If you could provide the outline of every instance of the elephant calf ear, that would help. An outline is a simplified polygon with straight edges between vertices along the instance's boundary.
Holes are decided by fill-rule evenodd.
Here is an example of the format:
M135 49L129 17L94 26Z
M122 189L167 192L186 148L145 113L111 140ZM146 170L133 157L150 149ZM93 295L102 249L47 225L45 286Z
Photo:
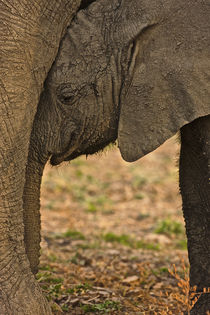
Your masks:
M127 161L131 162L136 160L155 149L172 136L184 125L191 122L197 118L210 114L210 18L210 6L202 6L199 3L195 6L190 6L181 12L179 11L170 21L170 17L165 23L163 22L146 32L133 44L131 60L129 66L128 73L121 97L121 108L118 133L118 142L122 157Z

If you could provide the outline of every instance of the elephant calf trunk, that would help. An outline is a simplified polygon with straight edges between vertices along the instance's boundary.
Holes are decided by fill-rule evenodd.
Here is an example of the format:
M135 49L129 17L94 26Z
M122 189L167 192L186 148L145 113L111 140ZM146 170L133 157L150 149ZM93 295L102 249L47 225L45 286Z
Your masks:
M41 162L34 159L33 151L30 146L27 166L26 167L26 177L23 198L23 205L24 213L23 211L24 225L24 237L25 245L27 256L29 260L31 269L34 274L36 274L38 270L39 261L40 253L40 246L41 236L40 232L41 228L40 211L40 193L41 181L43 173L44 167L47 161L45 157L45 161Z

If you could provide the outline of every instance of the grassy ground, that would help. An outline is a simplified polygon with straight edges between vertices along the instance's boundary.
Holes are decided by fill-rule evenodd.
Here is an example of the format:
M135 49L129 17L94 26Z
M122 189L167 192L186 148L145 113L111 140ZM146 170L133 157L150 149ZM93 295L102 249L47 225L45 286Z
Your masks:
M82 157L72 162L57 168L47 167L44 175L41 200L42 206L42 230L43 236L42 245L41 268L37 277L51 303L55 314L136 314L179 314L187 310L188 270L186 243L178 185L178 171L176 165L179 147L175 140L171 139L155 152L132 164L127 163L122 160L117 149L113 149L105 154L86 158Z

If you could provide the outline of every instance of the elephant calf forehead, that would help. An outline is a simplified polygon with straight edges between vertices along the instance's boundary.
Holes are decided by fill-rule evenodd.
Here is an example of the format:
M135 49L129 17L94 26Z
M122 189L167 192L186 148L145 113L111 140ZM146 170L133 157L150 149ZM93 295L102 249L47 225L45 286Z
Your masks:
M81 39L81 34L77 36L77 32L83 32L83 29L79 30L79 25L77 25L76 32L74 27L68 29L68 32L63 41L58 54L56 61L53 66L51 72L51 81L59 83L63 83L68 82L74 84L79 84L81 85L89 83L96 80L100 76L105 73L105 70L107 67L109 57L106 53L106 50L103 46L102 40L97 40L97 36L92 35L92 33L85 32L84 36L86 37L84 41L79 42L80 37ZM78 37L78 41L76 45L73 44Z

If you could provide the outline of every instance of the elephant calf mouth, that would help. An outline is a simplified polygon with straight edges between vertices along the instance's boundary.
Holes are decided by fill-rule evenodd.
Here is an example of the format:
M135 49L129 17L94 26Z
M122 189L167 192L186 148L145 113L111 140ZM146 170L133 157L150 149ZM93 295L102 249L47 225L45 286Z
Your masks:
M62 161L59 161L61 160L57 157L59 156L53 155L52 155L50 159L50 163L52 166L56 166L60 164Z
M65 161L70 161L83 154L81 153L75 153L77 152L73 153L66 157L63 156L65 155L52 155L50 159L50 163L52 166L56 166L60 164Z
M103 149L109 145L110 143L115 144L116 139L112 139L112 141L103 141L102 143L91 146L90 146L87 148L85 148L85 145L83 150L78 149L74 150L73 148L69 150L65 153L56 155L52 155L50 160L50 164L53 166L59 165L61 163L65 161L69 161L73 160L82 155L86 155L86 156L95 154L96 153L103 151ZM71 153L68 156L67 152Z

